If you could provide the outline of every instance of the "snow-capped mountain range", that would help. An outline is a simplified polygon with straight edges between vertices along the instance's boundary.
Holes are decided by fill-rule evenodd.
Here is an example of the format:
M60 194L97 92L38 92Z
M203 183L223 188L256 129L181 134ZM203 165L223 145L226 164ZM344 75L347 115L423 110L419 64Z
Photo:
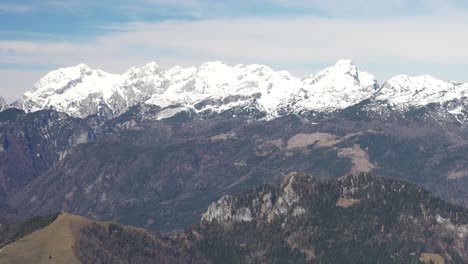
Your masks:
M52 109L70 114L75 117L84 117L98 113L105 113L111 117L121 114L136 104L142 103L164 107L177 106L177 109L191 109L198 111L222 112L229 109L251 105L266 113L266 117L271 119L280 116L284 113L298 113L310 111L321 112L333 112L356 104L366 99L371 99L376 107L383 104L402 109L413 106L418 107L434 103L442 103L468 98L468 84L439 80L427 75L412 77L403 75L392 78L380 87L374 76L357 68L350 60L340 60L333 66L301 79L293 76L286 71L276 71L264 65L240 65L230 66L220 62L207 62L198 67L183 68L178 66L163 70L154 61L139 68L133 67L121 75L107 73L101 70L94 70L83 64L72 67L58 69L49 73L40 80L13 105L28 112L46 109ZM453 114L464 114L467 109L455 109L450 109Z

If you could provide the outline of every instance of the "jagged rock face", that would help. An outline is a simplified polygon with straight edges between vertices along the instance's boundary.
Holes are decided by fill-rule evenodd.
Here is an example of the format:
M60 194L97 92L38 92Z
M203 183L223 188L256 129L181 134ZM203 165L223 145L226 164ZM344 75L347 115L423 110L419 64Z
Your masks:
M75 119L70 117L64 113L60 113L52 111L42 111L27 115L22 111L15 109L9 109L0 113L0 193L14 193L16 192L51 167L59 160L64 158L75 146L92 141L101 133L101 129L105 130L105 126L96 122L92 119L87 120Z
M410 263L425 259L441 259L446 263L464 263L468 261L468 212L465 208L449 205L425 190L407 182L377 177L367 174L351 174L332 181L322 182L311 180L311 176L292 173L274 185L264 186L233 196L225 197L211 206L202 218L202 223L191 232L196 235L195 241L201 245L211 240L215 248L206 251L208 256L216 257L215 251L223 249L224 254L235 254L238 263L281 263L287 261L306 263L353 263L359 259L359 263ZM261 212L262 208L282 208L278 206L281 196L290 207L286 210L278 209L283 213L272 219L258 217L255 212ZM247 207L252 212L250 220L228 218L229 212L245 211ZM277 193L279 198L274 202L262 199L267 193Z
M5 110L9 108L9 107L4 98L2 97L0 97L0 112Z
M288 215L298 216L305 213L305 209L297 204L301 199L298 183L301 184L300 189L305 188L312 193L307 194L310 195L316 191L314 187L316 183L314 179L298 173L291 173L280 182L277 189L268 187L260 188L245 194L248 197L246 201L243 196L234 196L228 195L223 197L215 203L211 204L206 212L202 215L202 221L210 223L214 222L226 225L230 225L241 222L249 222L254 220L271 222L277 218Z
M224 196L214 204L210 205L207 212L203 215L202 219L205 221L211 222L215 220L221 223L249 222L253 220L251 209L247 207L242 207L236 206L236 200L231 196Z

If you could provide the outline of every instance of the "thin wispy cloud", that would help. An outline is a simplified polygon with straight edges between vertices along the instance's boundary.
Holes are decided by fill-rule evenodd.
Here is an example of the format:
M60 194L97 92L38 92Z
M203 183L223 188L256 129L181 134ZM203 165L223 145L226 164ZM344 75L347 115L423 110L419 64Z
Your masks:
M181 15L189 15L196 12L201 18L226 17L236 17L248 15L263 16L269 16L281 14L296 15L294 14L311 15L325 17L358 18L367 17L429 15L453 13L468 8L468 3L463 0L394 0L390 1L378 0L330 0L326 1L320 0L298 0L294 1L280 0L262 0L240 1L228 0L224 1L208 0L168 1L164 0L144 0L136 2L135 6L145 6L149 11L148 7L163 8L177 12Z
M464 48L468 40L467 19L462 17L448 18L422 17L415 18L348 20L311 17L283 17L281 18L250 18L203 20L199 21L169 21L154 23L131 23L113 26L119 31L104 34L85 42L0 41L0 49L4 61L15 63L35 63L46 60L58 64L69 64L81 59L112 69L116 62L126 55L145 60L162 58L173 63L184 61L185 57L201 59L223 59L229 61L255 61L289 65L293 63L303 64L309 61L329 62L341 57L352 57L364 63L373 63L384 60L398 61L402 59L424 63L461 63L468 60L468 50ZM106 56L116 57L108 62Z
M31 5L25 5L10 3L0 3L0 13L28 13L33 11L34 9L35 8Z

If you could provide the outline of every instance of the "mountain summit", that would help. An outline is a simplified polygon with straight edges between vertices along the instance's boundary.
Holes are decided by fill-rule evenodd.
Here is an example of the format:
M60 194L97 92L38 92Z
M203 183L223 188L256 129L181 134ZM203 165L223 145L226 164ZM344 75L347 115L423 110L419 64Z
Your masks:
M157 63L152 62L138 68L134 66L122 75L107 73L101 70L94 70L84 64L56 70L49 73L36 83L32 89L13 105L28 112L32 112L44 109L52 109L82 118L96 114L109 118L120 115L133 106L139 104L155 105L164 108L188 109L198 113L219 113L233 109L253 109L262 113L263 117L270 119L289 114L298 114L310 112L329 113L341 110L369 99L373 102L371 109L392 106L401 111L413 107L422 107L432 103L443 104L458 101L445 110L454 115L464 114L466 110L464 101L468 93L468 85L451 81L442 81L426 75L417 77L397 76L389 80L381 88L374 76L358 68L349 60L339 60L335 65L301 79L293 76L288 71L276 71L264 65L238 65L232 66L219 62L208 62L196 67L184 68L177 66L167 69L160 68Z
M6 110L8 107L8 105L3 97L0 96L0 111Z
M163 71L154 61L140 68L132 68L122 75L112 74L99 70L93 70L84 64L52 71L36 83L31 91L26 92L16 105L29 112L45 109L52 109L70 114L75 117L85 117L92 114L105 113L112 116L119 115L135 104L144 103L166 107L174 105L182 105L195 108L198 103L205 102L203 107L198 107L198 111L209 111L219 112L239 106L254 104L269 117L277 117L279 108L295 112L315 110L326 111L341 109L371 96L378 87L375 77L365 72L361 72L350 60L340 60L335 65L320 72L302 79L291 76L287 71L276 71L264 65L240 65L230 66L220 62L207 62L198 67L183 68L178 66Z
M441 103L468 96L468 84L439 80L429 75L424 75L413 77L405 75L400 75L389 79L375 95L375 99L382 101L387 101L393 104L398 105L412 104L418 106L426 105L432 103Z

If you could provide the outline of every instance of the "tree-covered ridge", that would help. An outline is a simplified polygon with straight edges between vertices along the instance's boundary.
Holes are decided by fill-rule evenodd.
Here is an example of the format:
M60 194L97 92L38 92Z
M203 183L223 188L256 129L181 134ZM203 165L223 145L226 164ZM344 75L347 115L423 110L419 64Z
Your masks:
M467 255L468 214L465 208L450 205L423 189L407 182L361 174L348 175L335 181L318 182L303 174L291 174L273 187L261 187L234 197L219 200L230 208L233 216L240 211L249 212L252 217L251 221L227 219L226 215L208 219L209 209L205 217L205 221L191 231L199 246L209 259L219 263L228 255L233 263L419 263L428 253L443 257L446 263L464 263L468 262ZM221 210L222 206L212 206L210 210ZM295 202L284 206L287 199Z
M75 254L82 263L175 263L185 264L192 263L209 263L196 249L190 248L184 243L169 237L153 233L147 230L110 223L105 225L97 223L94 223L82 228L75 244Z
M58 214L51 214L44 216L37 216L21 222L3 220L5 221L0 221L0 248L23 237L28 235L37 230L49 225L57 218Z
M397 263L467 263L468 210L458 206L451 205L422 188L408 182L361 173L347 175L336 180L322 181L306 174L292 173L271 185L265 185L234 195L225 196L211 205L203 216L201 222L180 233L169 235L157 234L141 229L113 224L102 224L96 223L82 227L76 242L75 255L84 263L203 263Z

